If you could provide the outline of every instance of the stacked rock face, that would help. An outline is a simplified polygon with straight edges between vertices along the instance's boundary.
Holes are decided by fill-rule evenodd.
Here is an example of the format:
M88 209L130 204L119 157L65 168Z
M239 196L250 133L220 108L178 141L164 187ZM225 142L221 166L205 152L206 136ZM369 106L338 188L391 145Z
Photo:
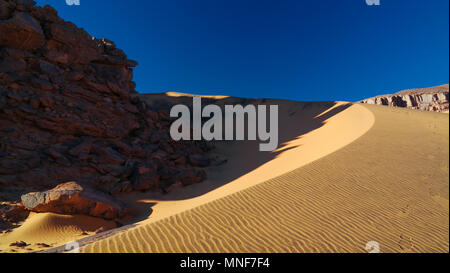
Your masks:
M392 95L385 95L379 96L361 101L361 103L383 105L397 107L402 107L427 111L442 112L449 112L449 85L447 84L445 85L429 88L415 89L405 90Z
M51 6L37 7L33 1L19 0L0 0L0 200L18 201L21 195L33 191L46 191L62 183L74 181L86 188L112 194L134 191L152 191L165 192L177 186L197 183L205 180L205 172L194 163L190 163L189 156L204 157L211 146L204 142L175 142L170 139L169 130L172 121L166 112L153 110L135 94L135 84L132 80L133 68L138 64L130 59L109 40L92 38L87 32L60 18Z

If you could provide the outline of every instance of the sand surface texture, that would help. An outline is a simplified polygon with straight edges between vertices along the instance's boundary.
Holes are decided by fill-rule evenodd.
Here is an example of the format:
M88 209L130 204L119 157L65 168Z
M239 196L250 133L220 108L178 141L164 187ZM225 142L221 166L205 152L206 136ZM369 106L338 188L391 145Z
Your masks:
M290 141L284 148L290 148L253 170L218 188L196 198L178 201L147 200L155 203L152 216L134 228L88 245L81 249L86 252L365 252L368 241L378 241L381 252L449 252L449 231L448 198L449 138L448 115L387 107L354 105L324 117L322 126ZM235 156L239 163L226 165L215 174L227 176L227 168L240 168L236 166L254 159L238 142L236 149L227 147L227 156ZM293 127L291 116L284 128ZM301 110L306 104L298 104ZM321 107L313 104L309 107Z
M280 146L276 152L258 152L259 142L250 141L217 143L216 156L228 159L227 163L207 168L208 179L203 183L176 190L166 195L150 193L130 194L121 198L136 210L137 214L129 226L92 236L80 236L82 231L93 232L96 228L114 223L97 223L95 219L77 216L62 216L46 214L32 214L21 227L6 235L0 235L0 249L13 240L48 243L56 246L79 238L82 252L366 252L366 244L370 241L379 242L381 252L449 252L449 182L449 115L443 114L377 106L332 102L307 103L276 100L245 100L225 97L209 98L219 104L250 103L279 105ZM148 100L161 102L162 98L188 103L191 98L180 94L149 95Z

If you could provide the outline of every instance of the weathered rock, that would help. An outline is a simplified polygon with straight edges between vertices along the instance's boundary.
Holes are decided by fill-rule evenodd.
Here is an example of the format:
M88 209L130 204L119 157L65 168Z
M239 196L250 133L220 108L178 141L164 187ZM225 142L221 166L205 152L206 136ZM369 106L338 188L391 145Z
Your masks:
M11 174L15 174L21 172L22 172L27 169L26 165L22 162L21 161L13 160L10 158L0 158L0 175L3 174L7 175Z
M120 165L124 163L126 159L122 156L118 152L113 149L109 147L105 147L105 148L97 146L93 147L94 152L100 156L99 159L100 162L110 164L115 164Z
M57 66L47 62L43 60L42 59L39 63L39 67L42 73L50 75L57 75L62 73L62 70Z
M111 191L112 194L128 193L133 191L133 187L130 181L124 181L120 183L119 183L116 185L114 187Z
M16 223L24 220L28 217L29 213L30 212L25 209L25 207L20 204L16 203L0 203L0 218L1 218L11 223Z
M385 95L379 96L361 101L361 103L371 104L382 105L407 108L411 109L415 109L427 111L442 112L449 112L449 85L447 84L445 85L428 88L404 90L392 95Z
M159 181L159 177L157 173L156 167L153 165L142 163L144 164L138 164L135 169L134 173L131 179L132 186L134 190L142 191L156 188Z
M186 165L186 161L187 162L185 157L183 156L179 156L181 157L176 158L174 161L176 165L180 165L182 166Z
M44 41L44 34L41 26L38 21L27 13L23 12L15 12L12 18L0 23L0 33L2 34L0 37L0 46L6 46L19 49L28 50L34 50L39 48L43 45Z
M59 159L64 157L61 153L57 151L53 148L47 148L49 149L45 149L44 152L47 155L53 158L54 159Z
M102 227L99 228L94 231L95 234L99 234L105 232L106 230L106 228L102 226Z
M172 192L172 191L180 189L184 187L182 183L181 182L177 182L173 184L167 188L166 187L166 192Z
M71 22L58 22L51 25L49 32L52 38L56 41L60 42L63 46L60 47L61 51L67 53L69 57L69 62L75 63L86 64L90 63L91 61L99 59L101 55L101 50L97 44L87 32L77 27Z
M30 12L35 18L42 22L51 22L51 23L64 21L62 19L58 17L58 14L56 10L52 7L48 5L46 5L42 8L43 7L33 7Z
M17 59L9 57L5 57L0 63L0 72L10 72L8 73L15 72L23 72L27 67L27 65L25 61L21 59Z
M125 53L110 40L93 38L85 31L58 17L56 10L49 6L39 7L29 0L10 1L0 0L0 200L18 200L23 193L49 190L59 184L68 181L80 181L85 189L117 194L137 190L142 191L146 190L159 191L170 188L173 183L180 185L200 182L205 178L202 172L194 171L194 167L208 165L207 159L193 157L190 161L188 155L203 155L207 150L202 142L174 142L170 140L169 130L171 119L166 108L162 109L151 107L136 94L133 80L133 69L138 63L128 59ZM181 180L174 179L180 174Z
M36 246L43 248L50 248L51 246L45 243L36 243Z
M6 0L0 0L0 20L5 20L9 18L13 9L13 7L9 4L11 3L4 1Z
M26 194L22 196L22 203L28 210L39 213L48 212L63 214L79 214L102 218L110 220L120 219L130 214L131 210L126 208L123 204L109 196L104 194L82 186L75 182L69 182L59 185L51 190L44 192L35 192Z
M30 10L36 3L35 1L31 0L16 0L16 8L17 10L26 11L30 11Z
M17 203L0 203L0 232L14 229L16 227L28 217L29 213L29 211L24 208L21 204Z
M195 155L190 155L189 157L189 161L192 165L193 166L201 167L205 167L209 166L211 161L210 160L208 157L202 155L198 155L199 154Z
M49 50L45 55L46 59L50 61L50 62L62 64L68 64L69 62L69 54L56 50Z
M71 155L77 157L81 159L87 159L87 156L90 154L92 146L92 138L85 138L87 139L80 144L70 150L69 153Z
M177 175L174 179L181 182L184 186L187 186L199 183L206 179L206 175L205 171L201 170L197 170L189 169L184 171Z
M29 246L30 244L25 243L27 242L22 241L19 241L12 243L8 246L13 247L23 248Z

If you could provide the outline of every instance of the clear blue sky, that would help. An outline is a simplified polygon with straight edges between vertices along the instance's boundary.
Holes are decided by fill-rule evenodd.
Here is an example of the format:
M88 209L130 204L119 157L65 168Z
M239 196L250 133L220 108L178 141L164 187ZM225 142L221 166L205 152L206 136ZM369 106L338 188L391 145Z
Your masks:
M78 25L95 37L112 39L130 58L139 61L140 65L134 70L137 89L140 93L175 91L202 94L220 94L247 97L283 98L307 101L330 100L354 101L384 93L389 93L403 89L434 86L449 82L449 0L381 0L381 6L367 6L364 0L174 0L81 0L81 6L67 6L65 0L37 0L39 5L50 4L57 9L61 17Z

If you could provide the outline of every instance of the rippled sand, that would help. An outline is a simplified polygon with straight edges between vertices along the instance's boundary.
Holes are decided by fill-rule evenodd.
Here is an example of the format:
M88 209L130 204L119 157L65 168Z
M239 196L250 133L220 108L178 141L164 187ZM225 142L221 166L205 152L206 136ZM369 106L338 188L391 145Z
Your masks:
M263 102L280 104L280 149L273 153L259 153L257 142L227 142L218 144L217 153L229 159L227 164L208 168L208 180L203 183L178 190L164 196L149 193L125 195L123 199L138 211L136 224L105 234L80 239L82 252L366 252L366 244L370 241L379 242L381 252L449 252L449 115L379 106L327 102L306 103L269 100ZM51 236L62 235L65 228L78 235L80 227L74 223L67 225L48 225L40 229L34 240L52 241ZM8 236L25 236L37 226L28 220L25 224ZM219 98L224 103L237 102L232 98Z

